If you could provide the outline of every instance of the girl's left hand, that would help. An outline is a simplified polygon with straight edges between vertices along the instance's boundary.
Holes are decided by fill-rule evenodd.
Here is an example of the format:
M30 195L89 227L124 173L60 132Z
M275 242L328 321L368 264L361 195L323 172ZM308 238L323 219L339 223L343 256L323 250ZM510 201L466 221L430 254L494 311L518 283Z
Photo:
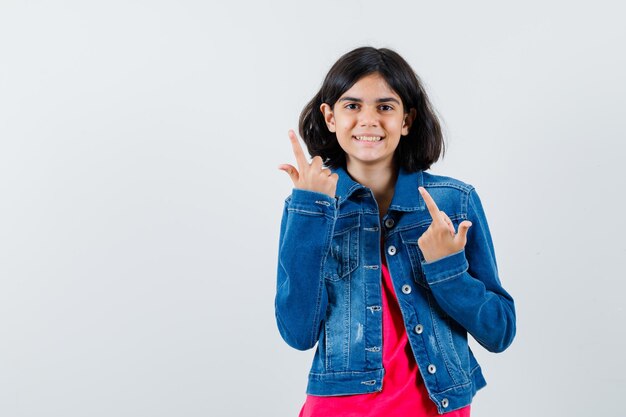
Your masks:
M455 232L453 224L445 212L439 210L436 204L424 187L419 187L419 191L424 199L432 219L431 224L418 240L417 243L423 254L426 262L431 262L457 252L464 248L467 240L467 232L472 223L466 220L459 224L458 234Z

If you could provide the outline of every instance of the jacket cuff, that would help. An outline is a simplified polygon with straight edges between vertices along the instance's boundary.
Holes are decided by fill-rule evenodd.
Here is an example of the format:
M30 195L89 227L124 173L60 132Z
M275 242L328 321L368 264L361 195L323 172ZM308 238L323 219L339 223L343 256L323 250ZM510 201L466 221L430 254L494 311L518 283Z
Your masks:
M421 265L426 279L429 285L433 285L459 276L463 273L468 270L469 265L465 255L465 248L457 252L446 256L437 260L430 262L421 261Z
M294 188L290 197L288 208L290 211L294 211L312 214L323 214L333 217L337 207L337 200L324 193L309 190Z

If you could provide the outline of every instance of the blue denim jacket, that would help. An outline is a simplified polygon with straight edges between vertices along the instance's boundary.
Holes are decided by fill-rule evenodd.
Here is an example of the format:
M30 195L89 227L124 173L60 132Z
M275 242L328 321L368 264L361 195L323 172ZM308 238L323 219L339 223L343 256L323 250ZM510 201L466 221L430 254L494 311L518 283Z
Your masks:
M278 329L285 342L301 351L317 346L308 378L307 394L329 396L379 392L383 389L385 372L382 360L382 311L381 256L385 256L414 356L431 399L441 414L469 405L477 390L486 385L481 369L467 343L467 333L471 334L478 343L491 352L501 352L511 344L516 332L514 300L501 285L492 240L481 201L474 187L454 178L419 171L410 173L400 168L392 202L381 224L377 204L370 189L353 180L343 168L331 170L339 175L335 198L318 192L294 188L285 202L280 231L275 312ZM457 230L461 220L472 221L463 250L431 262L426 262L417 242L432 220L424 201L418 191L418 186L425 187L439 208L447 214Z

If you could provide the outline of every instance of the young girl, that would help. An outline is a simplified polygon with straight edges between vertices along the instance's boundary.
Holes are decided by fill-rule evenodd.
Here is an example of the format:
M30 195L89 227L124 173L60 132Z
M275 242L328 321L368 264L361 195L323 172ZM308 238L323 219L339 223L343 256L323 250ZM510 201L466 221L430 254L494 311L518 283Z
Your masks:
M391 49L360 47L342 56L330 69L319 92L302 111L298 129L313 159L309 164L293 130L288 131L298 167L284 164L278 167L288 173L295 187L285 201L280 231L275 309L278 329L287 344L302 351L317 346L308 378L307 397L299 416L432 416L445 413L451 416L469 416L472 397L487 383L467 342L467 332L488 351L501 352L511 344L516 332L514 301L500 283L491 235L480 199L474 187L459 180L426 172L439 158L444 146L440 126L420 81L407 62Z

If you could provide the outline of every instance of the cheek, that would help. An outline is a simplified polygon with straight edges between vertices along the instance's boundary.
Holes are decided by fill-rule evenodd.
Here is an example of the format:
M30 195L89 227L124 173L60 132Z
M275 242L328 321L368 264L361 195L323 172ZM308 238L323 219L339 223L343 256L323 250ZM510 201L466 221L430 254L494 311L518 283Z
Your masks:
M404 119L401 118L397 120L394 120L392 124L395 130L397 131L401 131L403 128L404 123Z
M351 138L352 136L353 126L344 124L340 124L336 126L336 134L339 141L344 141L348 142Z
M343 136L345 135L338 134L337 136L338 142L341 148L345 151L347 146L349 146L350 143L352 139L349 137Z
M336 121L336 124L338 131L342 131L345 132L350 130L353 126L349 121L343 120L339 120L341 121Z

